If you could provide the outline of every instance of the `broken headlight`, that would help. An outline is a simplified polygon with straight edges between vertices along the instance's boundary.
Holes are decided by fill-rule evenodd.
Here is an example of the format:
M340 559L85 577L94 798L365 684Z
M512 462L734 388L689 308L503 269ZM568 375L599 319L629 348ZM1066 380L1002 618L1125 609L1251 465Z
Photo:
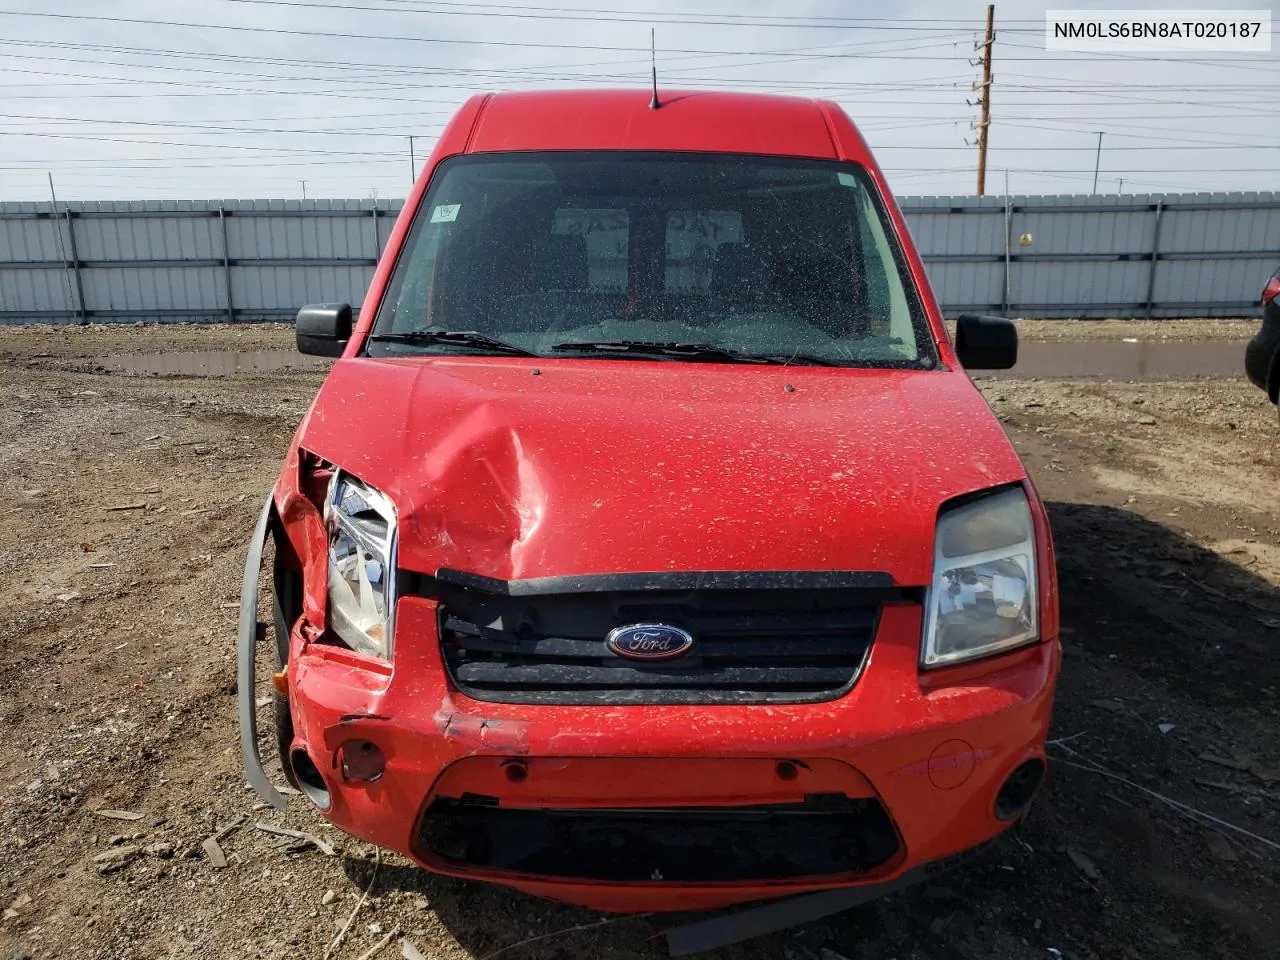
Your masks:
M394 603L396 512L390 498L342 471L335 471L329 486L324 513L328 542L329 628L355 651L386 659L391 658Z
M1035 538L1030 508L1025 493L1016 487L944 510L939 516L936 532L932 583L927 595L921 662L924 667L949 665L1005 651L1038 640L1038 604Z

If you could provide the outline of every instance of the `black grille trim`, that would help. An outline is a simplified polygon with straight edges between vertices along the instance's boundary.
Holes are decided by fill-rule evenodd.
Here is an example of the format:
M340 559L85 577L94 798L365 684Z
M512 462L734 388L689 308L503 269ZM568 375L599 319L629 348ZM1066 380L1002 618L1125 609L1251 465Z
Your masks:
M639 591L516 597L451 587L434 580L440 606L440 634L444 663L452 681L467 697L490 702L569 705L809 703L836 699L850 691L867 663L883 603L906 601L905 591L839 589ZM671 661L647 662L618 657L605 646L605 636L615 627L644 622L669 623L689 631L696 639L690 652Z
M879 571L669 571L608 574L567 575L508 581L450 568L440 568L434 578L442 583L507 596L537 596L557 594L660 590L829 589L888 589L895 585L891 574Z
M736 807L600 809L506 808L474 798L436 799L427 809L418 834L417 847L455 865L507 873L569 879L638 883L775 881L866 874L888 863L901 850L901 841L883 806L876 799L855 799L840 795L814 795L799 803Z

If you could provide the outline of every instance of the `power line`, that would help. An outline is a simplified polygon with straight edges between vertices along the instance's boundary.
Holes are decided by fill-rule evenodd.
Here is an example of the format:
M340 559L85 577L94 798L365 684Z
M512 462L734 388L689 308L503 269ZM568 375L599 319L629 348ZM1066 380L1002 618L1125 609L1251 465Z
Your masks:
M205 151L209 149L209 144L148 140L110 136L94 136L74 134L37 134L18 131L5 133L9 137L32 137L99 142L107 142L184 147ZM394 154L378 151L338 150L293 147L279 148L240 144L222 144L220 149L254 151L266 151L274 153L305 154L335 156L353 156L386 157Z
M1222 146L1219 137L1225 136L1237 138L1248 137L1262 137L1265 142L1248 144L1243 146L1276 146L1276 138L1270 134L1235 131L1224 133L1217 131L1207 131L1204 137L1167 137L1164 132L1169 131L1169 124L1165 123L1154 127L1126 122L1124 132L1108 128L1106 132L1108 137L1119 137L1123 140L1139 140L1166 143L1203 143L1208 146ZM1096 119L1085 116L1063 116L1059 118L1044 118L1040 116L1020 116L1005 120L1006 127L1056 133L1097 133ZM1044 127L1043 123L1076 124L1071 127ZM1106 116L1107 123L1116 120L1115 116ZM1094 124L1081 130L1079 124ZM1185 115L1177 119L1191 119ZM1233 120L1242 118L1233 115ZM1023 123L1030 119L1034 123Z
M584 21L588 22L745 27L763 28L834 29L877 31L940 32L938 26L927 21L903 22L885 18L869 22L849 22L842 18L814 18L807 22L800 22L799 16L770 21L764 19L746 20L715 15L716 19L697 19L701 14L648 13L636 16L621 16L610 11L555 11L551 8L524 8L543 12L508 12L519 8L485 4L465 5L480 8L471 10L437 9L443 7L464 6L460 4L435 4L431 9L405 6L391 7L347 3L337 4L315 2L311 0L218 0L222 2L264 6L301 7L345 12L353 10L401 15L411 13L438 16L469 16L473 17Z
M250 163L239 163L229 160L216 163L190 163L183 159L182 169L240 169L256 171L263 171L263 162L269 162L271 168L277 167L351 165L366 165L370 163L382 163L401 162L398 157L395 161L389 158L376 160L282 160L262 158ZM171 165L176 159L172 156L150 158L143 157L107 158L59 158L60 168L70 170L76 169L61 166L70 163L101 164L110 165L112 169L130 169L163 171L167 168L142 165L144 161ZM0 166L0 169L10 169L14 170L31 169L43 171L48 164L47 158L25 160L8 158L5 162L11 166ZM209 159L216 155L206 155L200 159ZM33 166L12 166L12 164L29 164Z
M613 67L630 65L647 66L649 61L614 59L589 63L472 68L468 67L431 67L418 64L389 64L385 62L327 61L312 58L301 60L288 58L188 51L165 48L146 48L40 40L0 39L0 44L43 49L47 48L110 53L168 59L195 59L234 63L250 63L339 70L349 79L352 68L373 70L384 74L437 75L470 74L526 77L534 73L602 66ZM778 56L777 60L748 60L738 64L715 63L703 66L684 66L685 70L723 69L820 58L832 53L861 55L870 48L892 54L955 45L952 41L930 42L905 42L901 40L885 40L763 51L749 56ZM143 69L188 70L192 72L214 72L206 69L173 67L159 64L139 64L79 58L61 58L66 62L106 64ZM669 68L696 58L691 56L677 57L662 56L659 61L669 75ZM577 73L557 78L590 79L618 76L598 73ZM55 59L44 56L14 54L21 59Z
M289 28L250 26L239 24L217 24L128 17L114 17L41 11L0 11L0 16L26 17L141 25L178 27L201 30L218 30L247 33L416 43L534 49L581 50L632 53L643 53L643 48L633 47L558 43L529 41L482 40L471 38L455 38L355 33ZM739 56L759 55L762 51L745 51L668 48L667 53L704 55ZM822 56L837 59L847 59L858 54L827 54Z
M850 81L835 83L775 81L769 85L776 88L834 90L871 89L879 93L892 93L948 89L956 87L959 79L942 77L925 80L903 81L895 84L873 81ZM24 68L11 68L11 72L37 75L70 76L90 79L96 87L103 81L126 84L151 84L215 90L237 95L248 93L267 95L299 95L308 91L249 89L193 81L163 80L135 77L112 77L93 74L76 74L63 71L43 71ZM152 68L241 76L280 81L329 83L351 81L353 77L300 77L213 70L202 68L177 68L158 66ZM1222 105L1238 111L1242 105L1237 101L1169 101L1143 97L1124 97L1112 91L1080 90L1084 96L1107 97L1125 102L1178 105L1185 104ZM1002 89L1021 96L1028 92L1050 93L1063 91L1059 88L1030 85L1003 85ZM695 84L713 83L722 86L728 84L760 85L760 81L705 77L698 79ZM373 91L415 89L417 85L365 80L374 84ZM8 95L16 99L61 99L57 94ZM457 88L469 91L474 89L474 84L446 84L435 82L433 88ZM342 91L325 91L345 95L368 92L360 87ZM126 97L130 94L99 93L88 95L97 98ZM547 80L579 79L575 77L547 76ZM51 60L65 60L81 62L75 58L44 58ZM133 64L115 64L132 68Z
M480 34L483 39L399 35L395 29L368 33L338 33L345 23L320 19L323 10L370 12L354 29L372 28L373 12L437 17L502 17L505 21L566 20L606 23L659 22L698 27L749 26L765 33L780 25L811 29L843 22L842 32L868 40L777 50L683 49L665 50L659 64L666 80L690 89L720 87L820 93L846 103L858 128L878 142L877 151L921 151L921 161L943 160L943 166L894 169L898 177L949 177L973 170L966 166L948 167L942 153L967 149L950 145L951 131L934 135L941 143L903 144L896 138L923 139L893 132L965 122L959 84L968 80L951 76L975 32L967 20L756 15L743 12L646 12L447 0L357 0L354 7L316 0L223 0L245 7L311 9L296 31L239 22L189 23L159 19L0 11L0 16L40 16L68 22L182 27L204 33L209 45L221 45L230 30L241 48L272 43L247 36L333 36L344 40L447 44L512 51L501 65L448 67L386 61L370 53L361 59L324 60L230 53L41 40L0 39L10 63L32 60L85 65L81 73L10 67L10 71L67 84L5 84L0 99L13 101L14 111L0 117L0 136L13 130L11 143L32 143L31 155L55 141L86 144L59 151L58 166L85 182L110 178L189 182L183 171L226 169L230 177L289 180L270 168L296 168L309 182L355 178L402 180L390 171L404 154L379 151L371 140L358 155L313 138L305 150L277 138L340 136L420 136L433 140L440 123L423 118L447 116L476 87L519 88L566 82L582 88L618 79L638 86L648 62L647 47L586 45L579 36L549 37L557 43L521 43L526 34ZM1132 151L1139 166L1156 150L1177 150L1168 159L1193 164L1209 151L1276 147L1264 135L1239 126L1270 120L1273 87L1252 78L1190 86L1184 73L1165 86L1122 77L1124 82L1040 75L1038 70L1053 62L1124 67L1140 62L1223 66L1217 58L1114 56L1046 57L1038 47L1007 41L1010 21L1002 21L1000 43L1001 64L1032 63L1031 72L1000 74L1001 120L1011 128L1059 133L1003 147L991 140L987 150L1007 151L1009 159L1051 163L1044 154L1062 152L1065 166L1090 147L1080 145L1084 137L1104 128L1110 151ZM1119 171L1131 189L1153 177L1197 176L1208 179L1274 171L1228 167L1224 169ZM872 62L928 60L939 69L903 80L857 79L869 74ZM64 156L116 143L148 145L137 157ZM298 98L357 101L349 111L315 116ZM1234 57L1229 65L1270 74L1275 61ZM868 70L840 75L826 64L854 65L866 59ZM1079 174L1037 169L1016 173L1068 178ZM343 163L351 173L326 177L321 167ZM83 100L82 109L39 102ZM49 145L42 159L11 161L18 164L48 164ZM376 103L403 104L403 110L377 111ZM534 57L538 49L565 51L563 56ZM1070 141L1062 148L1037 145L1053 138ZM567 61L515 66L527 59ZM236 107L232 98L249 96L254 102ZM173 118L154 116L165 109L176 110ZM146 164L181 164L169 171ZM172 135L190 136L190 142L168 140ZM810 63L814 70L795 70L793 65ZM1042 20L1019 21L1034 26L1041 32ZM132 103L147 99L146 113Z
M966 19L879 17L845 17L818 15L803 16L763 14L713 13L696 12L687 14L669 11L641 10L627 10L557 6L553 7L521 4L503 4L464 2L449 0L386 0L405 9L439 13L441 8L463 8L475 12L467 15L497 15L495 11L515 11L546 12L562 16L576 16L580 14L606 14L612 17L622 15L638 17L638 22L659 22L652 18L671 16L713 17L720 21L745 20L760 21L766 25L776 22L817 21L860 25L873 24L908 25L968 24ZM1039 32L1042 28L1043 20L1009 20L1008 22L1035 25L1033 32ZM333 4L317 4L339 10L346 7ZM381 8L395 13L395 7Z
M1107 130L1107 135L1111 137L1143 139L1178 144L1194 144L1206 149L1266 147L1267 148L1280 148L1280 144L1274 142L1274 137L1270 138L1273 142L1262 144L1208 144L1201 140L1196 140L1143 133L1129 133ZM1009 121L1005 125L1022 129L1034 129L1055 132L1080 132L1095 133L1096 129L1081 130L1069 128L1053 127ZM1082 119L1078 121L1052 120L1048 122L1073 122L1084 123L1089 121ZM1151 149L1174 149L1176 148L1151 147ZM1113 149L1130 149L1123 147L1117 147ZM1232 134L1233 137L1241 134Z
M406 71L416 74L470 73L523 76L532 71L546 70L581 69L597 66L648 66L648 58L620 60L616 59L568 65L535 65L511 68L496 67L474 68L463 67L435 68L419 64L375 63L346 60L328 61L311 58L303 60L287 58L154 48L147 48L41 40L0 39L0 43L38 48L53 48L122 53L139 56L177 58L329 68L349 71L353 68L369 69L384 72ZM934 54L919 57L899 55L904 52L956 45L952 42L906 43L900 40L872 41L743 53L724 51L700 51L693 56L760 56L789 55L778 61L747 61L741 64L724 64L685 68L690 70L713 69L823 57L825 52L839 51L856 59L938 60L965 60L967 56L940 57ZM1079 59L1055 57L1006 57L1003 62L1067 62L1079 64ZM663 56L658 57L660 63L670 66L694 58L689 56ZM1149 58L1125 55L1124 60L1168 60L1172 58ZM131 65L141 68L161 69L155 64ZM580 74L581 78L595 78L608 75ZM883 47L883 52L864 52L874 47ZM1234 58L1229 65L1240 66L1240 58ZM1210 63L1198 59L1195 63ZM891 49L889 44L900 44Z
M1225 67L1233 68L1256 69L1255 65L1261 65L1262 70L1274 63L1268 56L1251 57L1245 54L1229 58L1193 58L1182 56L1152 56L1140 54L1132 54L1116 51L1074 51L1079 56L1059 58L1012 58L1019 60L1039 60L1043 62L1064 62L1077 64L1104 62L1105 59L1128 61L1150 61L1175 63L1183 65L1202 65L1220 68ZM1039 50L1044 49L1036 45L1002 41L1007 46L1018 49Z
M1174 169L1154 170L1139 168L1126 168L1124 169L1113 169L1108 172L1115 174L1125 174L1127 180L1130 173L1148 173L1161 174L1197 173L1201 171L1194 171ZM1275 167L1255 168L1221 168L1215 167L1212 173L1274 173ZM931 172L968 172L969 167L934 168L884 168L902 171ZM1030 170L1017 171L1010 167L1011 172L1051 172Z
M81 84L57 84L41 83L31 85L43 89L53 86L95 86L122 84L140 84L238 91L242 88L189 80L152 79L144 77L123 77L21 68L9 68L9 72L45 76L86 78L96 82ZM389 82L351 76L329 77L305 77L270 74L256 74L195 68L155 68L214 74L300 83L349 83L355 81L375 84L372 89L414 89L417 83ZM965 77L957 76L893 82L881 81L850 81L831 86L850 89L870 88L878 92L902 92L956 89ZM696 82L726 85L759 84L758 80L744 80L733 78L698 78ZM462 89L469 92L475 90L475 84L455 84L432 82L432 89ZM576 76L564 77L531 75L531 79L549 82L584 79ZM790 86L813 87L811 82L777 81L775 86L784 87ZM39 58L43 61L86 62L67 58ZM111 64L133 69L133 64ZM588 79L619 79L604 77ZM0 84L11 87L23 85ZM88 61L95 63L107 63L103 61Z
M1229 143L1213 145L1143 145L1110 147L1109 151L1157 151L1190 150L1257 149L1280 150L1280 144L1242 144ZM1063 146L1052 145L1048 146L1006 146L996 148L1003 152L1060 152L1083 151L1094 152L1095 147L1067 145ZM962 151L971 149L970 145L889 144L876 148L880 151L888 150L937 151L941 150ZM1098 133L1097 129L1086 132L1094 134Z

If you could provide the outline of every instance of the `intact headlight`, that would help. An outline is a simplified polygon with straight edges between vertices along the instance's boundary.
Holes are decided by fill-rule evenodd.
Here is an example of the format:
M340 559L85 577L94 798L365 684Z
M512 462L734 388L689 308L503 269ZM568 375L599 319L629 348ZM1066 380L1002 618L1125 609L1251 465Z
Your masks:
M328 584L330 628L354 650L385 659L391 658L394 602L396 515L394 506L388 497L346 473L335 471L328 490L324 514L328 538Z
M947 665L986 656L1038 640L1038 603L1035 538L1030 508L1024 491L1015 488L944 511L939 517L936 532L932 583L928 591L921 665L928 667Z

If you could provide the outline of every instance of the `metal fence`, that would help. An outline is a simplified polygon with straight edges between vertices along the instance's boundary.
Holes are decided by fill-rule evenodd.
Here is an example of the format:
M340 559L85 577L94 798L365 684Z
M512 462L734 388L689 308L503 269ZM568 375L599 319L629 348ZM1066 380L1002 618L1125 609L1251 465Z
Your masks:
M331 300L360 304L401 205L400 201L270 201L73 202L53 208L49 203L0 203L0 322L74 322L80 320L177 320L248 321L288 319L305 303Z
M303 303L325 301L360 303L401 204L397 201L270 201L73 202L55 207L48 203L0 203L0 323L162 320L258 321L288 319ZM1109 196L909 197L900 200L938 296L948 314L974 310L1024 317L1196 317L1253 315L1263 282L1280 260L1280 193Z
M1280 193L1240 193L1113 196L966 197L906 198L901 202L936 294L949 315L971 310L1020 317L1211 317L1256 315L1261 288L1280 260Z

